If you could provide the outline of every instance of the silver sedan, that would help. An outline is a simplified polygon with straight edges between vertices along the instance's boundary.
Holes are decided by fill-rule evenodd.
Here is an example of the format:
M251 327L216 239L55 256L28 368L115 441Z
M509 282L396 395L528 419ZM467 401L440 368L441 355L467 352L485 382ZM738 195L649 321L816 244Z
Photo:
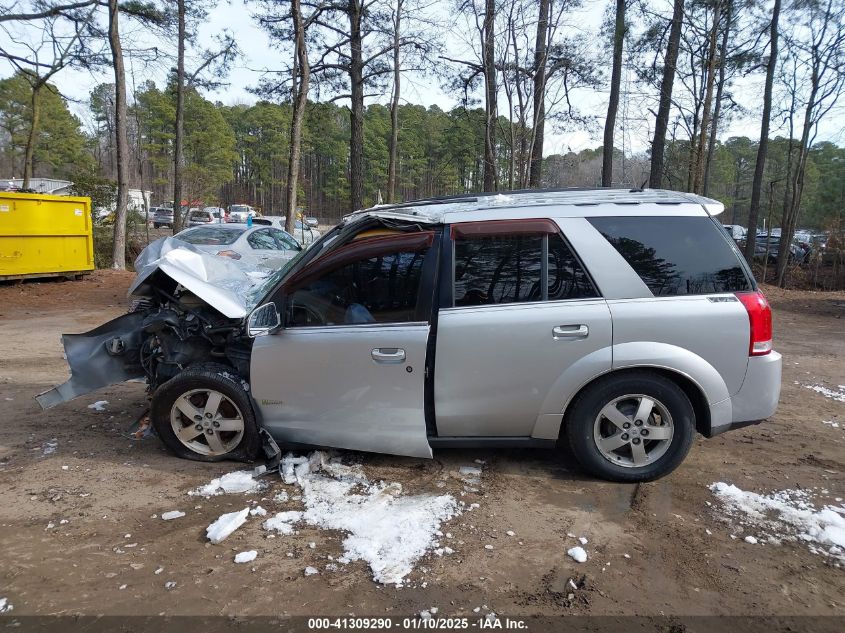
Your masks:
M178 233L175 237L194 246L202 251L240 261L247 264L276 270L280 268L302 250L302 246L289 234L276 228L267 226L248 226L244 224L214 224L189 228Z

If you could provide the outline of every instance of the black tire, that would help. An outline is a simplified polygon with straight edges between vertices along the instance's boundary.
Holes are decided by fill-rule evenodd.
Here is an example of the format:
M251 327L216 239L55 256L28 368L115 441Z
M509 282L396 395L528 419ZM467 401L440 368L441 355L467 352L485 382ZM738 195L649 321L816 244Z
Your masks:
M157 223L154 223L154 228L156 229L160 228L161 225Z
M657 479L671 472L681 464L692 446L695 434L695 412L690 400L679 386L669 379L650 371L630 371L601 378L584 390L573 403L565 418L565 432L574 456L587 472L597 477L617 482L639 482ZM656 402L648 420L635 427L637 417L632 411L628 431L611 423L602 413L606 406L631 411L637 406L638 398L629 396L643 396ZM615 461L605 455L598 445L597 434L601 439L612 440L617 435L630 441L615 451L607 451ZM641 466L635 464L632 442L637 441L653 460ZM644 430L654 436L658 427L661 434L671 433L671 437L663 441L651 439L645 440L639 434ZM669 416L664 420L658 405L662 407Z
M190 367L157 388L152 397L151 408L151 421L157 433L167 448L176 455L186 459L210 462L226 460L253 461L259 453L261 443L255 416L250 399L245 388L246 382L229 367L219 364L209 363ZM186 443L178 438L173 425L179 424L190 434L194 425L181 410L176 408L177 399L190 394L182 404L194 405L201 417L195 420L202 426L209 426ZM201 416L212 392L220 394L222 398L213 418L207 421ZM220 423L237 425L239 417L242 422L242 430L230 431L212 428L213 421L219 419ZM206 434L220 442L216 446L225 450L215 450ZM203 453L203 442L207 445L208 452ZM172 415L176 415L176 421L172 422Z

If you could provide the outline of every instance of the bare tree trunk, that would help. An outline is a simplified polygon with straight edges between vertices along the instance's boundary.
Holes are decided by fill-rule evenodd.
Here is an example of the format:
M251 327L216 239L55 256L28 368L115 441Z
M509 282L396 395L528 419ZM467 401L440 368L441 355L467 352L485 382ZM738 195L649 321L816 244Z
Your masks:
M684 0L674 0L673 14L661 85L658 112L656 117L654 137L652 142L649 187L654 188L660 188L662 181L666 134L668 126L672 94L680 43L681 29L684 10Z
M529 186L533 188L540 187L542 179L542 167L544 136L546 77L547 53L547 37L550 6L550 0L540 0L539 12L535 43L534 78L533 111L533 119L529 182Z
M109 0L109 24L108 29L115 81L115 116L117 175L117 194L114 231L113 256L113 269L125 270L126 232L127 207L128 203L129 154L127 130L126 78L119 29L119 15L118 0Z
M363 127L364 109L363 102L364 94L362 36L361 26L362 18L362 5L361 0L349 0L348 9L350 28L350 66L351 100L350 173L350 211L362 209L364 205L363 198Z
M388 178L387 193L388 202L396 202L397 171L398 155L398 134L399 130L398 113L401 84L400 51L400 40L401 18L403 7L403 0L396 0L393 30L393 91L391 103L391 132L389 152Z
M39 81L32 87L31 102L31 122L25 149L25 153L23 177L22 189L28 189L33 176L34 166L34 156L40 125L41 103L41 91L44 85Z
M770 28L770 53L767 65L760 136L752 184L751 198L748 221L746 245L744 251L745 258L749 263L753 261L755 246L755 239L759 215L761 194L765 165L767 157L769 130L772 104L773 82L777 65L779 28L778 24L781 7L781 0L775 0Z
M286 198L286 214L285 227L288 232L293 234L295 226L298 178L301 156L302 125L306 107L310 80L310 68L305 37L305 32L301 9L300 0L291 0L291 14L293 18L295 35L296 59L299 76L294 98L290 134L290 152L288 166Z
M177 0L178 24L176 96L175 130L174 147L174 180L173 199L174 216L172 228L173 235L181 230L182 217L181 213L182 189L182 174L184 161L183 150L184 101L185 83L185 41L186 35L185 16L186 12L185 0Z
M614 34L613 60L610 93L610 97L604 131L602 177L602 186L607 187L611 186L612 180L615 123L619 104L623 50L625 31L625 12L627 0L616 0L616 10Z
M719 56L719 79L717 85L715 101L707 150L707 155L704 168L703 187L703 195L707 196L709 192L709 185L712 163L714 155L724 89L726 78L726 61L728 42L732 24L734 4L732 0L727 0L727 6L725 26L723 32Z
M483 191L494 191L498 189L498 180L496 166L497 85L496 79L495 56L495 0L486 0L483 28L484 37L483 48L483 65L485 88L485 134L483 176Z
M705 95L702 107L702 116L697 144L695 151L692 173L692 192L701 194L703 179L705 151L710 123L714 88L717 54L718 49L717 44L718 29L721 16L721 2L717 2L713 9L713 23L709 37L705 91Z

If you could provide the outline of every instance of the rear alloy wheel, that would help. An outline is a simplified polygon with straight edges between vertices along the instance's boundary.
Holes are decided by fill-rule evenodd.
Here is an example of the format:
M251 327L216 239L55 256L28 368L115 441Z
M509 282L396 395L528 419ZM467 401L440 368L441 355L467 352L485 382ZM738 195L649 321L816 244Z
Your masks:
M683 390L673 381L661 375L646 371L629 371L617 375L612 374L595 382L580 394L567 413L565 430L574 455L585 470L596 476L613 481L628 482L648 481L667 475L682 462L691 447L695 433L695 414L692 405Z
M188 368L158 388L152 398L151 419L157 433L168 448L179 457L201 461L216 461L227 459L252 461L261 445L254 414L244 381L233 373L232 368L216 364L205 364Z

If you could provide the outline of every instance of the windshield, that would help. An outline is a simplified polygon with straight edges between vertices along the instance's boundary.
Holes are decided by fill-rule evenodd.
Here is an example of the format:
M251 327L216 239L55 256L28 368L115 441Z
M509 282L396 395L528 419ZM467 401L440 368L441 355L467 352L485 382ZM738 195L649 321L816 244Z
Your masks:
M236 241L240 235L244 232L245 228L225 227L200 227L179 233L176 237L181 240L190 244L205 245L229 245Z
M246 298L247 308L250 310L258 306L258 302L262 300L291 269L296 266L308 251L302 249L294 257L283 264L282 267L272 273L267 277L247 290L245 294Z

